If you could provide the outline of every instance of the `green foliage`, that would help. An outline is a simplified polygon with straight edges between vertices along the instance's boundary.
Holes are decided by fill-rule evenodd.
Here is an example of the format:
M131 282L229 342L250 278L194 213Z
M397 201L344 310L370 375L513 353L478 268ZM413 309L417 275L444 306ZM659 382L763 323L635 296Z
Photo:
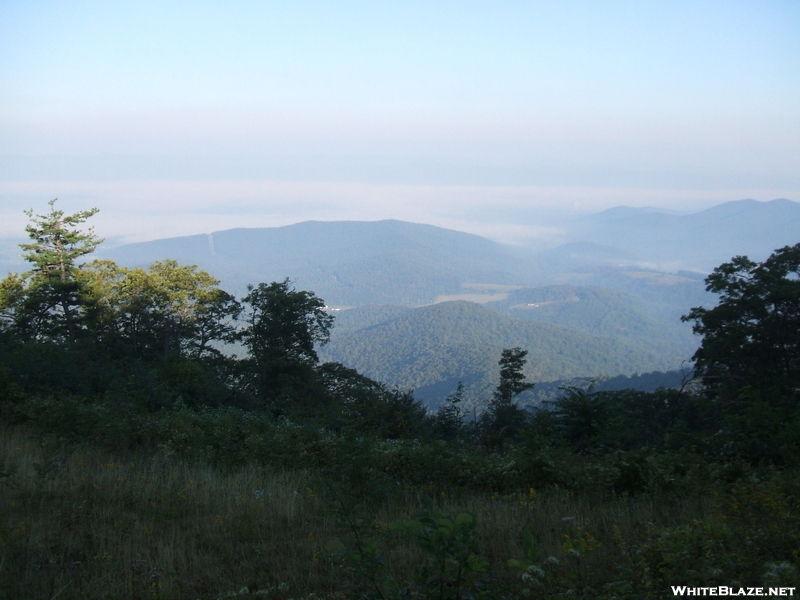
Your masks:
M8 366L0 363L0 414L2 414L2 405L9 404L20 402L24 397L22 388L16 382Z
M236 331L235 322L242 309L234 298L217 287L218 281L195 266L182 266L172 259L153 263L148 270L122 268L110 261L95 261L85 266L82 273L87 293L92 299L90 318L96 341L117 353L146 360L165 359L171 354L176 353L197 359L222 356L213 343L234 341Z
M294 290L288 278L283 281L248 287L249 293L243 298L246 308L245 320L247 324L239 335L249 352L249 366L253 375L256 392L262 400L271 403L280 402L282 398L295 398L309 392L306 384L312 377L312 368L318 361L315 345L327 343L334 318L325 312L325 303L311 292Z
M743 256L738 256L716 268L706 280L706 290L719 295L719 304L711 309L695 307L682 319L694 321L694 332L703 335L703 342L694 357L696 370L708 389L730 401L735 401L742 390L752 388L765 398L770 397L776 402L797 402L800 387L800 243L777 250L760 265Z
M460 384L434 417L408 391L392 388L339 363L318 363L317 347L328 340L333 320L314 293L295 290L288 280L250 287L244 329L237 329L242 307L207 272L172 261L155 262L149 269L125 269L109 261L51 263L25 277L10 276L0 283L0 418L43 440L28 461L10 453L0 454L0 494L19 493L20 506L46 506L59 492L71 447L99 447L123 456L141 455L166 464L185 460L229 473L238 469L299 473L308 486L295 496L330 521L332 561L321 561L317 550L309 554L311 570L327 568L330 597L393 598L517 598L538 595L604 598L654 598L676 579L700 585L720 578L791 582L797 577L797 516L800 410L793 400L796 355L793 305L797 285L794 249L783 249L761 266L736 260L709 280L723 290L721 308L692 312L706 336L698 356L711 394L674 390L608 392L569 386L558 399L532 412L517 405L518 395L531 387L524 374L527 353L518 346L501 351L499 380L484 418L465 423L466 386ZM65 575L43 559L53 549L23 550L39 541L0 515L0 583L5 585L42 568L55 580ZM221 509L209 523L228 523L237 538L226 565L244 554L242 544L258 525ZM735 357L753 357L752 365L741 363L743 384L726 387L735 378L712 375L739 363L705 362L719 346ZM74 480L77 495L61 506L100 510L101 488ZM74 286L67 299L71 326L62 303L38 312L41 289L52 284L52 299L62 293L60 273ZM192 597L250 596L287 589L257 582ZM152 501L129 489L119 511L125 515L156 510ZM426 319L456 314L461 318L483 314L464 302L428 310ZM85 538L64 551L71 564L88 564L85 547L97 547L94 539ZM240 339L250 352L244 360L222 354L221 344ZM435 331L418 332L429 358L442 344ZM615 526L633 505L650 507L637 521ZM178 504L158 513L162 522L180 518ZM71 238L76 248L89 251L93 237ZM386 515L412 514L424 505L424 512L383 525ZM513 522L499 538L494 528L502 518ZM213 548L212 536L191 542L198 547ZM481 327L461 332L465 339L480 338ZM273 530L260 530L260 539L280 539ZM756 315L735 323L745 307ZM492 331L487 347L503 338ZM538 374L541 352L531 357ZM681 508L661 518L663 507ZM92 214L79 212L75 225ZM396 512L399 501L412 509ZM52 598L58 587L39 595Z
M326 550L333 559L341 562L349 570L355 585L350 597L387 599L411 597L428 600L451 600L493 597L481 592L489 566L486 560L478 554L479 544L475 516L464 511L456 516L428 508L411 519L396 520L381 527L373 522L368 525L349 516L346 520L351 534L348 542L337 538L327 544ZM414 581L405 581L387 573L387 557L392 543L397 544L397 534L404 534L413 539L426 558L416 570Z
M32 221L25 229L33 243L21 244L25 260L32 264L32 270L23 276L9 275L0 285L0 308L5 314L3 320L12 325L16 333L28 339L40 339L74 342L83 328L83 309L85 302L79 277L77 260L93 251L103 241L95 236L91 227L86 234L80 231L79 226L96 213L98 208L69 215L55 208L55 199L49 202L50 213L36 216L31 209L25 213Z
M305 395L293 400L291 410L305 420L311 420L332 430L360 435L370 432L384 439L406 439L424 434L428 426L428 419L425 408L407 391L392 389L338 363L325 363L314 368L306 365L308 376L304 385L308 386ZM308 390L313 385L314 389Z
M422 591L424 598L432 600L456 600L476 597L471 591L477 578L487 571L487 560L478 554L478 542L475 517L469 513L461 513L456 516L433 510L427 510L418 514L414 519L393 521L388 527L393 531L409 533L415 539L418 545L428 556L428 562L418 578L417 584Z
M697 345L688 326L680 327L671 315L667 316L660 310L656 299L647 302L637 295L595 286L556 285L522 289L509 292L508 299L488 304L489 308L494 308L518 319L547 322L603 337L610 337L629 344L657 351L661 356L670 357L678 364L696 350ZM696 299L700 286L693 282L687 287L688 280L677 285L693 303Z
M329 338L329 332L333 324L333 317L324 311L324 301L317 297L311 292L294 290L288 278L281 282L276 282L248 287L249 293L243 300L248 308L246 319L248 325L241 335L243 341L257 361L265 362L276 359L301 362L318 362L315 344L325 344Z
M51 209L47 215L35 215L32 209L24 212L33 221L26 227L26 231L34 243L22 244L21 248L25 251L24 258L34 265L34 271L48 278L53 274L64 283L71 277L71 270L75 268L75 261L82 256L92 253L103 240L97 238L90 227L88 233L82 233L76 228L99 211L95 208L66 216L63 211L55 209L56 198L48 203Z
M556 426L562 436L578 451L584 451L596 441L611 415L608 409L607 396L575 388L565 388L565 395L555 403L556 407L554 413Z
M460 301L443 303L419 308L382 323L353 332L335 336L319 353L324 359L343 363L374 379L403 388L415 389L421 399L420 387L437 386L436 400L445 396L459 380L465 385L462 407L466 410L484 411L486 402L498 384L497 361L503 349L521 347L528 350L528 376L537 381L648 371L656 364L668 369L677 365L675 361L659 363L650 350L630 346L608 338L602 338L557 325L525 321L506 316L474 303Z
M518 347L514 348L502 350L500 362L500 381L493 397L493 402L497 405L503 405L510 404L513 398L517 395L533 387L534 383L526 382L523 370L528 352Z
M519 394L534 387L533 383L527 382L523 369L526 362L525 357L529 352L517 347L502 350L500 362L500 381L488 405L488 423L496 438L501 442L506 438L516 437L525 419L525 412L513 403L514 398Z
M464 425L464 419L465 415L461 405L463 399L464 389L463 382L459 382L455 391L445 398L445 404L437 413L434 422L434 430L436 435L446 440L453 440L462 432Z

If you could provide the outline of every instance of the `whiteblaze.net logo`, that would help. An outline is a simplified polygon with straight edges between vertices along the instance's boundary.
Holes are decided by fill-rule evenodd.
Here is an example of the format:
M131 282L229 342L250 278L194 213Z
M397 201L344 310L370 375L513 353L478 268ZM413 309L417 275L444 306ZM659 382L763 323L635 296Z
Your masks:
M674 596L686 597L699 596L794 596L795 587L731 587L727 586L705 587L672 586L672 591Z

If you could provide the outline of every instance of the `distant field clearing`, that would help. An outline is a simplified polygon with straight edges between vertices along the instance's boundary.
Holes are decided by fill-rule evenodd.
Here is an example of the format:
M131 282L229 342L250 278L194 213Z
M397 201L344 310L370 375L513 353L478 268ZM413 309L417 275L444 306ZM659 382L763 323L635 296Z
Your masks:
M498 293L515 291L523 288L525 286L506 285L486 283L463 283L461 287L466 288L464 289L478 290L482 293L489 293L493 292Z
M496 301L501 301L507 299L509 293L504 293L485 294L475 293L470 293L447 295L441 295L436 297L434 304L451 301L467 301L481 304Z
M678 275L674 275L645 271L623 271L623 274L634 279L648 279L653 281L658 284L665 285L674 285L678 283L683 283L693 281L692 279Z

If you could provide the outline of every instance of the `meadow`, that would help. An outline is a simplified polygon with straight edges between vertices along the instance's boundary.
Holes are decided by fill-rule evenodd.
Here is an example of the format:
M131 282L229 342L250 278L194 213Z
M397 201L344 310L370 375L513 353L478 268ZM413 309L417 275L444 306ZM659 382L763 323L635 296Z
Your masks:
M230 464L202 459L186 445L181 452L166 442L119 453L94 442L67 440L28 425L15 425L0 432L0 503L4 508L0 522L0 598L84 599L205 598L335 599L358 598L499 598L573 597L596 598L667 598L670 584L791 584L797 581L798 553L797 482L786 473L754 470L741 472L732 486L721 472L695 493L650 490L635 494L614 492L601 486L579 490L553 485L502 492L481 492L448 482L415 484L399 465L389 470L374 459L314 467L309 455L305 467L292 468L257 456Z

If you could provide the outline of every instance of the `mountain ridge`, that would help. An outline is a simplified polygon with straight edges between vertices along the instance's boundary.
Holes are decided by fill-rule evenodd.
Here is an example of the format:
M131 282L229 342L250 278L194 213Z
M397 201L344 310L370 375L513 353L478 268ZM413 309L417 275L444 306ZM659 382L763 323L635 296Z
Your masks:
M664 370L679 366L660 359L656 353L606 337L597 336L552 323L525 321L508 316L471 302L453 301L417 308L390 320L339 336L333 336L329 344L320 349L320 358L342 363L389 385L417 389L440 385L444 382L470 381L467 396L474 400L487 394L496 383L497 362L502 349L519 346L529 351L527 374L534 381L547 381L577 377L608 376L648 371L657 368ZM423 394L422 400L432 401Z

